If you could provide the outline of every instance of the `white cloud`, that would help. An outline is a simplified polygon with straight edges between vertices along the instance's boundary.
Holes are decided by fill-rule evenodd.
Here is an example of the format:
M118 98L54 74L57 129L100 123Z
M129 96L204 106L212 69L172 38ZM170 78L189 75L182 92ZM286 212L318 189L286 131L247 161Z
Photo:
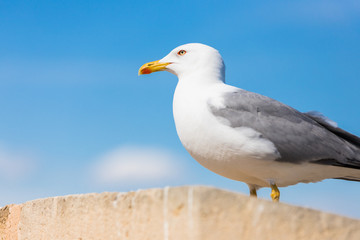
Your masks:
M28 153L11 150L0 145L0 179L7 180L11 181L18 180L30 174L34 170L35 166L32 155Z
M166 150L158 148L131 146L126 146L124 147L120 147L105 154L98 159L92 169L92 175L96 182L102 184L122 184L126 185L139 184L151 184L163 181L171 181L176 179L180 174L182 169L181 168L178 161L175 156Z

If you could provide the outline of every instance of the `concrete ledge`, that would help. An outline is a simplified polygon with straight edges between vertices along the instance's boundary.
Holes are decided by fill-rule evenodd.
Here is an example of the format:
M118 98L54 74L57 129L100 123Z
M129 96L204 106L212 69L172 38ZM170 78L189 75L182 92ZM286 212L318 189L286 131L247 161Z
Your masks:
M246 240L267 239L281 240L298 239L313 239L360 240L360 221L309 209L287 205L282 203L276 204L266 200L255 199L239 194L209 187L197 186L157 189L152 189L126 193L108 193L73 195L35 200L19 205L10 205L0 209L0 240L50 240L55 240L120 239L143 240L149 239L182 240L242 239Z

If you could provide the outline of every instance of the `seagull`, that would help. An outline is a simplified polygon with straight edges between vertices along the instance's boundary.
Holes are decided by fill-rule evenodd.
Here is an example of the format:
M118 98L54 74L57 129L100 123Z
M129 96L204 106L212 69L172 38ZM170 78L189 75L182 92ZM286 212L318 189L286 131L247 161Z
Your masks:
M256 197L258 188L270 187L272 201L279 202L280 192L278 188L301 183L317 182L329 178L341 179L353 181L360 181L360 138L337 127L336 123L317 112L302 113L287 105L268 97L225 84L225 65L220 53L212 47L198 43L192 43L178 46L162 59L144 64L139 70L139 75L160 71L167 71L174 74L179 78L173 98L173 113L177 133L183 145L193 158L206 168L224 177L246 183L250 191L250 196Z

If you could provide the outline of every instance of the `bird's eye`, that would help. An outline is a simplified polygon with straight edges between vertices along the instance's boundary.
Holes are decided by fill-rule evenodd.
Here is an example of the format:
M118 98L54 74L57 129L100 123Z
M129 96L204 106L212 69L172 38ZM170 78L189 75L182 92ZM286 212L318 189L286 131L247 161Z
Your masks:
M180 50L177 54L180 56L187 54L186 53L186 51L184 50Z

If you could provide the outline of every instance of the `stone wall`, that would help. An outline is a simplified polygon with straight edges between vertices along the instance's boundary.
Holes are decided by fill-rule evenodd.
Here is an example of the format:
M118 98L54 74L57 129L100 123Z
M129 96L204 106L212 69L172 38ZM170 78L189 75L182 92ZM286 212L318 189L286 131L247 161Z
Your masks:
M97 239L105 240L120 239L143 240L178 240L222 239L265 240L313 239L360 240L360 221L318 211L260 199L251 198L247 196L210 187L196 186L143 190L126 193L109 193L73 195L35 200L18 205L10 205L0 209L0 240L78 240Z

